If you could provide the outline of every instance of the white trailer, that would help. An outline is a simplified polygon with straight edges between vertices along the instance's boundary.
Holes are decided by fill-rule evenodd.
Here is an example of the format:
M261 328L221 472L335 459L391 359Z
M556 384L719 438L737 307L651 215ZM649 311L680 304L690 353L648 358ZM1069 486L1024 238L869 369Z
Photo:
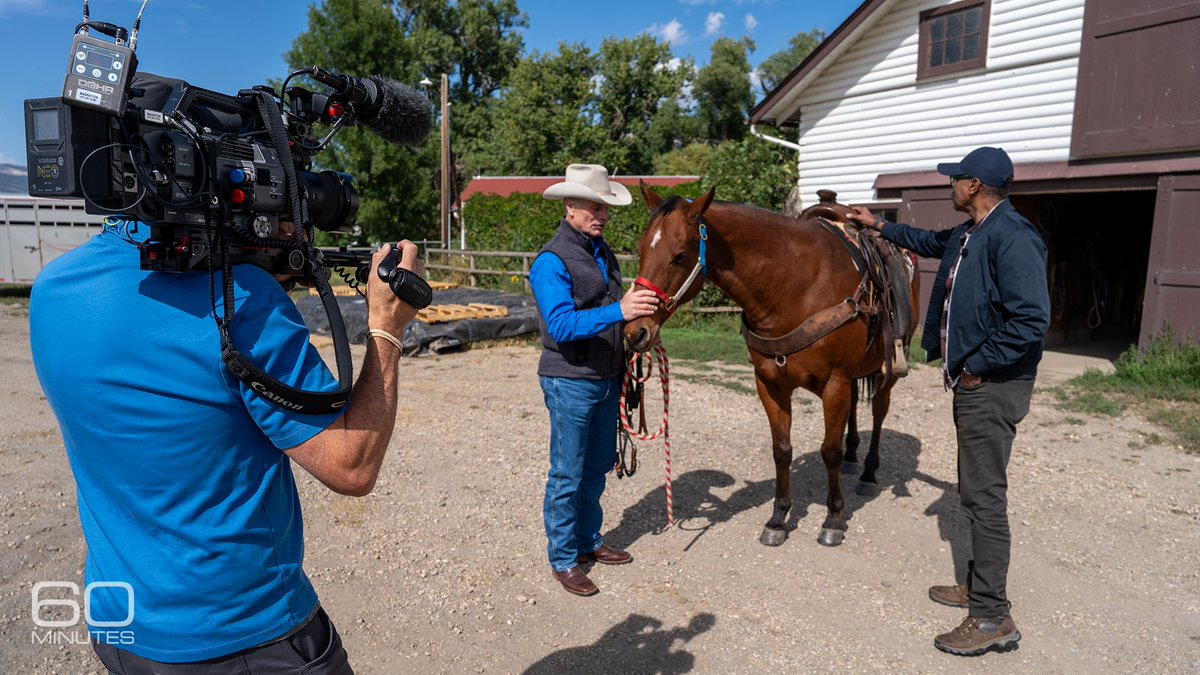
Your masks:
M84 201L36 198L25 195L0 195L0 214L4 227L0 240L0 283L31 283L44 266L52 260L82 244L101 231L101 216L85 214Z

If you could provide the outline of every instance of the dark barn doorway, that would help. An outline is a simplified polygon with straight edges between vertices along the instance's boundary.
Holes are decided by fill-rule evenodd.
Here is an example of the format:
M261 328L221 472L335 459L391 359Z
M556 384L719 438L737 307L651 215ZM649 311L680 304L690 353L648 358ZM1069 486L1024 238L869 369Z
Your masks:
M1051 301L1051 326L1045 342L1047 347L1112 359L1137 341L1139 336L1155 204L1155 191L1146 190L1057 194L1018 194L1010 196L1014 207L1038 227L1045 237L1048 248L1047 277Z

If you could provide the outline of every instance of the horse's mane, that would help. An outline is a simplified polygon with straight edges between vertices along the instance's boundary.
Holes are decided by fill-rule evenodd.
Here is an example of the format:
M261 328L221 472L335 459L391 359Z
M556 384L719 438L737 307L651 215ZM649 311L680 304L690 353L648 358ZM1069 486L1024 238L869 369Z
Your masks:
M729 207L736 210L750 211L754 218L755 222L762 222L765 218L774 221L773 226L784 225L799 227L804 227L807 222L769 209L742 203L714 200L711 206ZM667 214L686 206L691 200L678 196L672 196L663 201L651 215L651 221L658 216Z

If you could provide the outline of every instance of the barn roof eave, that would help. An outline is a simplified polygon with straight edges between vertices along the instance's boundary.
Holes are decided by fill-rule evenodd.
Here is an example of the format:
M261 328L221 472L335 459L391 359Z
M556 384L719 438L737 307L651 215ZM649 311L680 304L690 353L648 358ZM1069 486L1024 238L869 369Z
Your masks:
M869 28L880 9L897 0L866 0L772 91L749 112L749 124L777 124L789 121L799 108L796 102L802 90L832 62L832 58L848 48L850 38Z

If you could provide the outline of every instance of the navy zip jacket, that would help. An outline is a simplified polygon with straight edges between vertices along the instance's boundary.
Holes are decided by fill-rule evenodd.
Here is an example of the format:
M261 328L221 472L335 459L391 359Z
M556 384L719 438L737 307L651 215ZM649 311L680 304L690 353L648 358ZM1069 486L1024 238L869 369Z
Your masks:
M947 355L941 355L940 330L947 276L954 264L967 231L975 222L969 220L953 228L936 232L888 222L882 228L882 237L924 257L941 259L933 286L921 343L930 361L944 356L950 378L956 378L965 370L986 380L1034 379L1043 352L1043 339L1049 325L1049 301L1046 274L1047 248L1036 228L1013 208L1008 200L1002 200L971 236L958 268L952 290L951 310L948 324Z

